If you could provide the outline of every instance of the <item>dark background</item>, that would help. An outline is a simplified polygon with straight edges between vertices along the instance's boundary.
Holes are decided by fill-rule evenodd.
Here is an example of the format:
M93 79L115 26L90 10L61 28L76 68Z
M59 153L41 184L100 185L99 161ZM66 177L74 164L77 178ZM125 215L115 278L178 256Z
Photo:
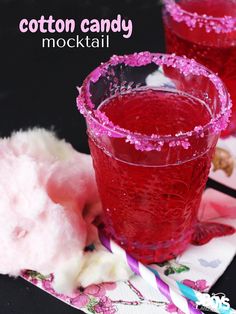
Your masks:
M164 41L160 3L156 0L125 0L121 1L103 0L57 0L53 1L17 0L0 0L0 137L7 136L14 130L36 126L54 129L59 136L72 143L75 148L83 152L89 153L84 120L76 109L75 100L77 94L76 86L80 86L87 74L102 61L106 61L112 54L122 54L148 50L154 52L164 52ZM73 18L77 20L77 27L83 18L114 18L119 14L133 20L133 34L131 38L125 40L121 34L110 34L110 48L96 49L89 48L55 49L41 48L41 34L23 34L19 32L18 27L19 21L23 18L38 18L42 15L48 16L52 15L56 18ZM44 313L69 314L81 312L66 305L21 279L11 279L6 276L0 276L0 314L39 314ZM236 308L235 283L235 269L236 261L235 259L223 276L213 288L211 292L224 292L230 300L231 306ZM63 33L61 37L67 37ZM75 36L76 32L70 36Z

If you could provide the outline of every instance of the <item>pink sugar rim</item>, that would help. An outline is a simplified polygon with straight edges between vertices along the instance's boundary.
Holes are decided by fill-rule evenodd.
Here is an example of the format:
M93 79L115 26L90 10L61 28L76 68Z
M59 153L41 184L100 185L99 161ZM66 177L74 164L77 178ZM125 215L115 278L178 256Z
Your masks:
M196 13L189 12L181 8L181 6L174 0L163 0L163 2L167 11L172 17L176 22L185 22L186 25L192 29L196 27L197 24L200 28L204 26L207 32L214 31L219 34L220 33L227 33L231 32L236 31L236 17L229 16L217 17L210 16L205 14L201 15L195 12Z
M177 56L174 54L166 54L145 52L133 53L135 54L121 56L113 55L108 62L103 63L94 70L88 75L80 89L80 93L77 99L77 106L81 114L85 117L87 122L92 128L96 135L106 135L110 137L126 138L126 142L135 145L136 150L148 151L155 150L160 151L165 143L168 143L169 147L181 146L185 149L188 149L190 145L189 141L189 137L196 136L204 137L205 131L210 129L215 133L219 133L227 127L231 113L232 102L228 93L223 83L218 76L204 66L199 64L195 60ZM126 129L114 125L103 112L99 111L91 101L91 95L89 90L91 82L96 83L101 77L106 75L107 71L110 66L116 66L119 64L123 64L127 66L138 67L147 65L153 63L159 66L163 66L172 67L178 69L180 73L186 76L190 74L207 77L213 84L218 92L219 98L221 102L221 111L204 126L196 126L193 131L184 132L174 135L160 135L156 134L148 135L144 135L136 132L132 132Z

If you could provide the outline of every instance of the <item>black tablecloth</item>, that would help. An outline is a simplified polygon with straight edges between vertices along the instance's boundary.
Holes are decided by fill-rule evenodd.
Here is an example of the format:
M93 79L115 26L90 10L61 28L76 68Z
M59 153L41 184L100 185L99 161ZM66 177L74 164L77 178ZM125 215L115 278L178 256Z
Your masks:
M87 142L84 120L78 112L75 105L75 99L77 94L76 87L81 85L82 81L91 70L102 61L107 60L111 54L122 54L148 50L154 52L164 52L164 40L161 16L161 8L158 0L125 0L121 1L101 0L59 0L55 1L43 0L39 1L33 0L0 0L0 132L0 136L8 136L14 130L36 126L49 128L53 127L57 134L73 144L75 148L83 152L89 152ZM110 48L97 49L81 48L57 48L53 49L41 48L41 34L23 34L19 32L18 27L19 21L23 18L38 18L42 15L48 16L52 15L57 18L73 18L79 21L85 18L115 18L118 13L133 20L133 36L129 39L125 39L119 34L110 34ZM47 313L66 314L79 313L79 311L71 308L21 279L14 279L4 276L0 276L0 314L36 314ZM236 259L232 264L211 291L218 292L224 292L230 299L230 304L236 308L235 285L235 271ZM224 248L219 248L223 254Z

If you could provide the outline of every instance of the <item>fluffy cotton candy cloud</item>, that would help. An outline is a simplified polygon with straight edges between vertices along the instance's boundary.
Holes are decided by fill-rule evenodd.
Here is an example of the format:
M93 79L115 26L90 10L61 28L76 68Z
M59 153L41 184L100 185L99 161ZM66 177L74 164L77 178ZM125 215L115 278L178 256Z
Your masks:
M126 279L131 274L121 260L116 260L111 254L101 249L93 253L84 253L83 248L92 241L97 241L97 230L92 224L93 220L102 212L100 205L90 156L76 152L71 145L62 140L58 140L53 133L39 128L25 132L16 132L9 138L0 140L0 254L0 273L16 276L24 269L35 270L44 274L54 273L56 289L61 292L71 292L80 282L88 284L111 280ZM107 271L103 273L101 265L106 265ZM88 271L91 263L92 271Z

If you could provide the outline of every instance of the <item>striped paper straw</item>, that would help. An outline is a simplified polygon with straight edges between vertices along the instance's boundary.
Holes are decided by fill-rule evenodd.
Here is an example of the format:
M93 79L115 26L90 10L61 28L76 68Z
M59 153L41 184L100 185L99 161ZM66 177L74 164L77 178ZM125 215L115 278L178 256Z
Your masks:
M175 306L186 314L203 314L200 310L196 308L181 294L176 291L178 290L173 288L160 278L158 272L155 273L141 263L136 260L128 254L119 246L112 240L107 238L100 231L99 235L101 243L111 252L122 257L126 262L132 271L136 274L140 276L147 282L155 289L161 292L167 299L169 301L175 305Z
M205 298L199 298L204 294L200 292L195 290L188 286L183 284L182 282L176 281L170 278L165 275L160 267L156 265L152 265L152 266L148 268L156 275L163 279L167 283L169 284L177 290L179 291L179 293L195 303L200 301L201 299L203 302ZM219 304L215 303L214 306L209 306L209 304L204 304L204 302L201 305L206 308L220 314L236 314L236 311L233 309L224 307Z
M158 290L171 302L186 314L191 313L202 313L200 310L195 308L188 300L192 301L195 303L201 300L204 300L204 298L198 298L203 294L200 292L195 290L190 287L172 279L163 274L162 271L158 272L160 268L155 265L155 269L150 267L147 267L133 258L123 249L110 239L106 238L100 230L99 235L102 244L111 252L115 254L123 257L126 262L133 272L140 276L154 288ZM202 306L220 314L236 314L235 310L231 308L226 308L215 303L214 308L209 306L209 304L204 304L203 302Z

